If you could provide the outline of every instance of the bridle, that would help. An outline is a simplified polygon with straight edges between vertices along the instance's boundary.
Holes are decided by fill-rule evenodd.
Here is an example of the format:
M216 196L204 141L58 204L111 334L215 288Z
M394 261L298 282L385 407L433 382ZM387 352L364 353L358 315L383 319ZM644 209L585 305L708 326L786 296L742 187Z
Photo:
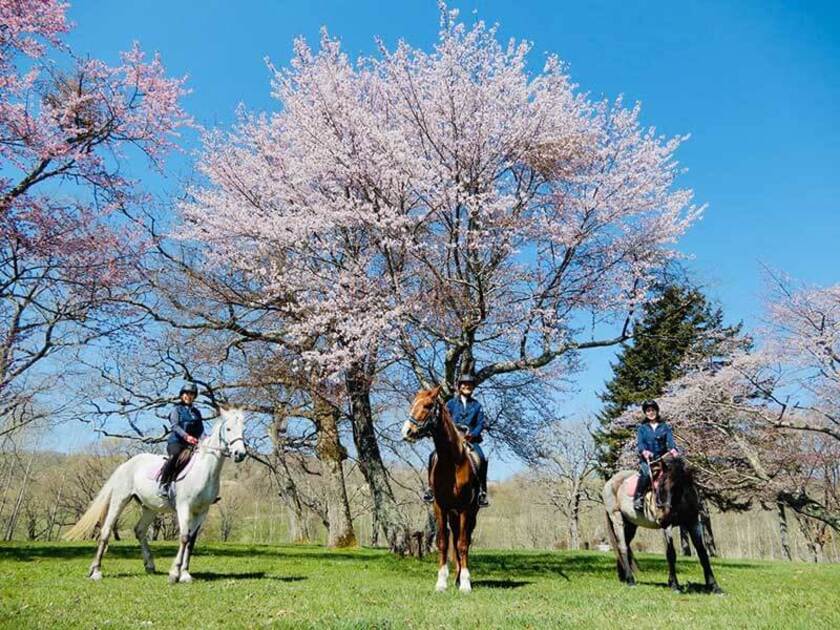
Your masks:
M441 420L441 400L436 396L433 409L422 422L419 422L409 415L407 422L416 429L416 437L421 438L430 436L439 425Z
M200 444L199 446L204 449L218 452L223 457L229 458L232 456L231 447L234 444L238 441L242 441L244 447L245 445L244 439L241 435L232 440L228 441L223 430L228 418L224 418L220 423L218 429L219 440L223 447L215 447L208 444ZM209 435L207 439L209 442Z

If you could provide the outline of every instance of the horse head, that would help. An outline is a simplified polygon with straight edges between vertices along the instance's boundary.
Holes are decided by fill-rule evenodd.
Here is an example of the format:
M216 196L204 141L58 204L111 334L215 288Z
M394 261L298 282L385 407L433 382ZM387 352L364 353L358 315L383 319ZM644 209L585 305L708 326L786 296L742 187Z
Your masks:
M663 520L670 520L674 512L682 507L684 500L694 486L693 477L682 458L668 456L662 460L663 471L660 482L656 490L656 504L663 510Z
M411 442L431 434L440 419L439 407L441 387L439 386L418 392L411 406L408 419L404 422L401 432L404 440Z
M220 410L221 420L219 424L218 435L219 444L225 455L231 456L237 464L245 459L247 452L244 440L244 411L238 408L220 406Z

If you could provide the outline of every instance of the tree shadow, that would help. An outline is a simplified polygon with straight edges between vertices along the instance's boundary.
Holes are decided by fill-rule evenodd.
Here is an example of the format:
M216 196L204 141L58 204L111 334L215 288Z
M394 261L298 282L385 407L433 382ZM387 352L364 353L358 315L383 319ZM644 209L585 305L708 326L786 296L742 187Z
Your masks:
M473 580L471 584L475 588L484 589L482 588L503 589L513 589L522 587L532 583L531 581L523 580L499 579L481 579L479 580Z

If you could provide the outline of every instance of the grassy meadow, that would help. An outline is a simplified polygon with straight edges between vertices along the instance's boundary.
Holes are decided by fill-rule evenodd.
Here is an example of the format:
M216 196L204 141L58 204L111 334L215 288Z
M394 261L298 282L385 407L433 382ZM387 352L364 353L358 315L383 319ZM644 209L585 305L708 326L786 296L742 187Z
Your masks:
M9 628L246 627L427 628L564 628L668 627L687 628L840 628L840 607L837 596L840 579L840 565L730 560L715 560L714 567L726 595L718 596L701 593L702 572L695 559L680 559L678 569L684 592L675 594L666 587L667 569L663 556L642 554L638 587L631 588L618 584L611 554L595 552L477 551L472 556L473 593L462 595L453 586L444 594L433 593L436 571L433 557L400 559L378 549L330 550L317 546L199 545L190 569L196 582L169 586L166 575L175 547L172 543L154 544L158 574L145 574L136 543L113 542L103 564L104 580L98 584L85 578L94 549L93 544L0 544L0 626Z

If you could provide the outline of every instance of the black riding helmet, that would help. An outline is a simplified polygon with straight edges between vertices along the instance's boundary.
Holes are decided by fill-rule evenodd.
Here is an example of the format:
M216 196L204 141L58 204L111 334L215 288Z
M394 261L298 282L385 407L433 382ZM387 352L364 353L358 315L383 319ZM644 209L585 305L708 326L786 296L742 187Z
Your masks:
M476 380L474 375L470 374L463 374L458 381L458 385L463 384L472 384L474 387L476 384Z
M197 397L198 393L198 389L195 383L190 382L188 383L184 383L181 388L179 392L179 397L185 393L190 393Z
M647 410L651 408L655 410L659 414L659 408L658 403L654 400L647 400L642 403L641 407L644 414Z

